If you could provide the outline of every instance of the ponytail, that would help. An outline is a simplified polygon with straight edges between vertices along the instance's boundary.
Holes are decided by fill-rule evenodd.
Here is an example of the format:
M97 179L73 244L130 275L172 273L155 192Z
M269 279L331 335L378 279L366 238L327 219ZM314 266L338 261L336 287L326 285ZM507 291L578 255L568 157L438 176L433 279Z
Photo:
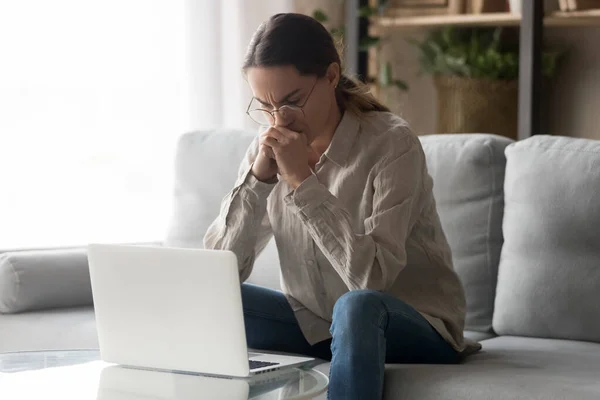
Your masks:
M389 108L380 103L371 93L369 87L365 84L354 80L343 74L342 75L336 89L336 96L338 103L343 109L348 110L356 114L359 114L372 111L389 112Z

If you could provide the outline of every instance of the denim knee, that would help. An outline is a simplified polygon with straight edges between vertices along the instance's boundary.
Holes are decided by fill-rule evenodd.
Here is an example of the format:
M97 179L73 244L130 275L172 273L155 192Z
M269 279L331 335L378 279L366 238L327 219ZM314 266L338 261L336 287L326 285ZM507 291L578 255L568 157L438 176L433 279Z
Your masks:
M379 292L372 290L353 290L341 296L335 303L333 313L333 321L331 329L332 336L335 330L347 332L359 327L363 328L365 324L378 324L385 313L385 306L381 300Z

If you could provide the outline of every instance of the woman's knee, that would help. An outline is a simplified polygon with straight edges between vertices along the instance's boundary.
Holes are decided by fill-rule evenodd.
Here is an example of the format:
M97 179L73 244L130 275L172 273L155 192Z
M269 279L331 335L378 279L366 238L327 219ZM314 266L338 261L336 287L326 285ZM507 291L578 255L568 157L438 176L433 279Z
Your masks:
M242 283L241 286L241 292L242 302L252 301L251 300L251 299L258 296L260 291L260 290L258 286L246 283Z
M373 290L354 290L343 295L335 302L333 313L333 324L339 326L344 326L355 327L365 323L379 322L383 313L385 313L385 307L381 297L381 293Z

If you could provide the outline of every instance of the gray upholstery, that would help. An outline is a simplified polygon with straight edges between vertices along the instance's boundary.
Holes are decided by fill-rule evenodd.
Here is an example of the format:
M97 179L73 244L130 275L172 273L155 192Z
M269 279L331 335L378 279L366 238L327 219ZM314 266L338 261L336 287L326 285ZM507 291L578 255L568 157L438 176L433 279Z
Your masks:
M466 293L467 307L466 330L482 332L491 332L498 264L502 245L503 187L505 164L504 149L512 142L508 139L494 135L482 135L461 134L457 135L434 135L420 137L426 155L428 168L434 182L434 192L441 221L453 254L454 267L462 282Z
M498 337L483 342L483 351L469 358L461 365L390 365L386 366L385 385L385 399L415 399L422 400L445 399L478 400L596 400L600 398L600 344L558 340L515 337ZM328 375L329 364L323 364L316 368Z
M8 314L0 315L0 352L47 350L82 349L98 349L98 342L93 307L86 307L64 308L29 312L17 314Z
M496 337L497 336L493 333L487 332L482 332L465 330L463 333L465 338L478 342L488 339Z
M165 242L166 246L195 247L202 247L203 236L210 224L218 214L220 202L234 185L240 163L254 136L248 132L231 130L218 130L206 132L192 132L184 135L179 139L176 156L174 198L171 221Z
M174 201L171 222L165 241L165 246L192 247L202 248L204 233L218 214L221 201L233 187L237 177L239 166L255 134L249 132L230 130L219 130L215 131L198 131L183 135L178 144L176 162ZM249 282L279 290L279 260L274 240L271 240L256 261Z
M494 328L498 334L568 339L600 342L600 141L559 137L539 136L512 145L506 150L507 158L505 193L504 244L500 265L494 319Z
M0 313L12 313L50 308L92 305L92 295L86 251L82 249L66 249L62 250L29 251L0 253Z

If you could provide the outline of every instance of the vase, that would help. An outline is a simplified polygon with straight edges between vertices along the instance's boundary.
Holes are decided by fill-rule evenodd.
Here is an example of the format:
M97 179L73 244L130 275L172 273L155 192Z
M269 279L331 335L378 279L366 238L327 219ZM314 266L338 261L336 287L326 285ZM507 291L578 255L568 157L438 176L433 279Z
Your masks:
M496 134L513 139L517 139L518 129L518 80L502 80L476 79L453 76L438 75L434 77L437 94L437 133L489 133Z

